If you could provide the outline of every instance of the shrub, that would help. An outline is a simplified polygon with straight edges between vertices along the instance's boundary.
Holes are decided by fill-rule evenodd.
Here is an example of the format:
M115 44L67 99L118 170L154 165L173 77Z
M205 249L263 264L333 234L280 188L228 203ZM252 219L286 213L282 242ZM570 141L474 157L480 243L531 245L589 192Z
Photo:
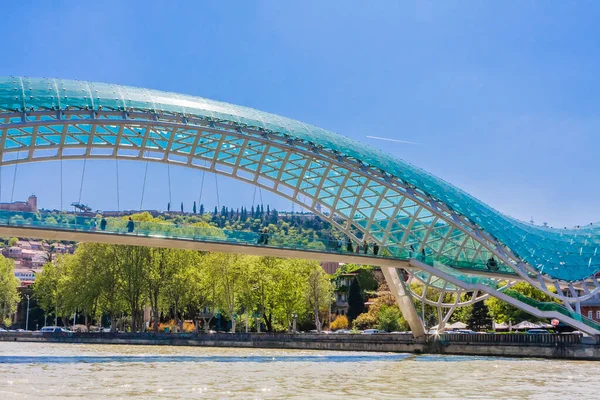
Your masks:
M344 315L340 315L332 322L331 326L331 330L347 329L349 325L348 318Z
M353 322L353 329L358 329L360 330L372 328L377 322L377 320L375 316L371 313L361 313Z

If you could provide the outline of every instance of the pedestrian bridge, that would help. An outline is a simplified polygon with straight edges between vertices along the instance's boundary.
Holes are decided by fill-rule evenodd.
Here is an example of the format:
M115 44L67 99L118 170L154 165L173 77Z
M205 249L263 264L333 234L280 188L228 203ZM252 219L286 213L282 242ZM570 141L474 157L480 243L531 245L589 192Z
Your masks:
M443 280L429 282L430 286L438 289L454 291L460 289L495 296L541 318L561 319L584 332L600 335L600 325L556 303L543 303L534 301L510 289L509 283L523 280L507 267L492 269L485 263L464 263L455 264L448 258L429 256L422 257L411 250L395 246L379 249L376 255L371 245L366 251L357 243L353 244L353 251L349 251L336 240L318 239L286 235L267 235L267 241L260 232L225 230L214 227L202 227L152 222L134 222L133 231L129 230L125 219L109 218L104 229L99 229L101 219L77 215L73 223L58 223L52 214L0 211L0 236L34 237L41 239L172 248L205 251L226 252L242 254L307 259L319 261L329 260L346 263L374 265L382 268L390 281L399 280L398 270L411 270L415 277L427 279L431 276L443 276ZM397 288L401 283L396 281L396 295L400 297Z
M502 297L516 280L523 280L560 302L565 311L558 318L593 333L600 333L591 322L580 316L581 302L600 293L597 274L600 270L600 225L593 224L571 229L554 229L521 222L502 214L461 190L413 165L335 133L291 119L243 107L192 96L109 84L41 78L0 77L0 167L24 163L80 159L131 160L181 166L200 171L206 171L246 182L296 203L327 221L356 244L366 240L379 245L382 254L365 256L334 251L329 243L292 244L293 238L272 238L268 245L260 247L252 233L221 232L219 240L200 231L182 227L166 232L139 225L130 233L116 226L101 232L78 226L63 227L51 226L43 219L21 224L16 217L2 225L2 235L50 237L152 245L202 246L209 248L244 249L253 254L293 254L307 258L314 254L340 260L360 259L370 263L404 265L400 276L392 266L382 268L414 333L421 336L424 328L412 301L416 299L437 306L442 326L454 309L467 303L457 300L453 303L420 298L406 283L415 280L424 285L455 293L476 292L472 301L480 301L488 295ZM530 300L512 298L524 309L537 308ZM419 254L426 254L422 262L412 258L411 247ZM492 268L485 268L492 256L497 261Z

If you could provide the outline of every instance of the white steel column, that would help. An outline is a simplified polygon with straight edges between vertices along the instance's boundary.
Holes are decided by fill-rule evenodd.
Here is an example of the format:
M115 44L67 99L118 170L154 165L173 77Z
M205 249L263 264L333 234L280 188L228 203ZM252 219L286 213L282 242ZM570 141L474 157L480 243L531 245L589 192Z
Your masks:
M405 284L398 274L398 269L391 267L380 267L383 273L389 288L391 292L394 296L403 315L403 316L408 323L412 331L413 337L418 338L423 338L425 335L425 331L423 323L419 317L409 290L405 286Z

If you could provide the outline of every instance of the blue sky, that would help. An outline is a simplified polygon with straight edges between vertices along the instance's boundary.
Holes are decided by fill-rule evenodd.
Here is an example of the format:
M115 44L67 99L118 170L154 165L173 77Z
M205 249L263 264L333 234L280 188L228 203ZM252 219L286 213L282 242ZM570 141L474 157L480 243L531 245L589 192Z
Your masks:
M256 1L205 2L199 1L66 1L44 2L22 0L4 3L0 34L4 39L0 75L44 76L109 82L186 93L240 104L302 120L381 148L447 180L507 214L525 220L546 221L555 227L599 221L598 178L600 63L598 18L600 6L597 2L527 1L417 1ZM52 208L60 206L59 163L19 165L12 195L13 167L3 168L1 201L22 199L35 191L42 207ZM115 163L88 162L81 200L98 209L116 209ZM139 208L144 166L121 161L119 208ZM171 168L172 203L185 202L187 209L199 195L200 173ZM167 167L151 164L143 208L165 208L168 200ZM220 205L251 205L255 189L218 177ZM63 205L79 199L82 162L63 164L65 186ZM215 177L206 175L202 201L211 209L216 204ZM263 199L282 209L289 209L291 204L262 192ZM381 136L420 143L415 145L379 141L365 136Z

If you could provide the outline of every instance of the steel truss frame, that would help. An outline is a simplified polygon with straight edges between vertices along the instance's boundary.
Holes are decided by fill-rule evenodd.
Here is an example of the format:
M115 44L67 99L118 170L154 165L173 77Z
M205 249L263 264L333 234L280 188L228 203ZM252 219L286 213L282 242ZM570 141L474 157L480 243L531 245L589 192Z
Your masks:
M79 159L118 159L147 161L177 165L208 171L250 183L277 194L313 212L356 241L358 232L383 247L415 245L417 250L426 249L431 254L449 257L457 262L482 263L492 254L522 279L549 295L562 301L567 307L579 310L580 302L600 293L600 282L594 277L573 283L552 279L526 263L501 242L447 205L430 197L419 188L378 169L366 166L359 160L327 150L313 143L231 122L197 118L183 115L139 111L81 110L36 111L0 114L0 148L2 152L1 166L19 163ZM584 294L579 296L574 287L582 288ZM555 294L549 287L562 289Z

